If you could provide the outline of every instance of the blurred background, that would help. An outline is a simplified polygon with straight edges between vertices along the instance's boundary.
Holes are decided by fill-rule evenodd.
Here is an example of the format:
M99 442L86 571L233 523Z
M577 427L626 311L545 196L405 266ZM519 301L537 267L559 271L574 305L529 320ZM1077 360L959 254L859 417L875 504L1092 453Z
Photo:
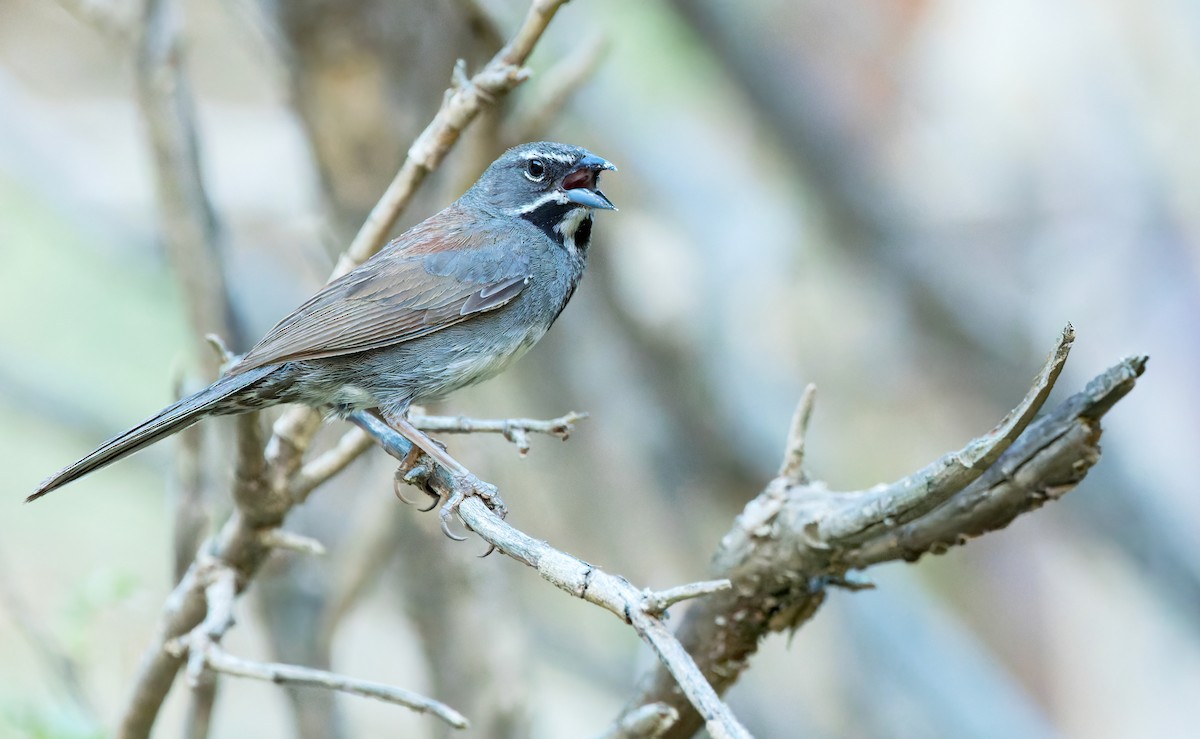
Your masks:
M540 137L580 144L620 165L603 188L622 211L599 216L588 277L553 332L510 372L433 410L489 417L591 413L567 444L539 437L525 460L499 438L449 438L450 450L503 490L514 526L643 586L664 587L702 578L718 538L776 470L791 411L806 382L819 386L807 466L837 490L899 478L990 428L1021 396L1061 326L1071 320L1080 335L1053 404L1127 353L1150 354L1147 376L1105 420L1104 459L1076 492L1004 530L937 557L872 569L877 591L836 594L793 638L771 637L728 699L752 732L765 737L1189 737L1200 719L1200 498L1194 494L1200 442L1200 48L1200 5L1184 0L663 1L577 0L561 10L530 63L536 77L475 125L403 218L402 229L450 203L506 145ZM187 474L176 439L109 468L31 507L19 503L39 480L171 400L177 386L206 384L213 359L202 353L161 235L150 140L137 97L134 38L80 14L137 25L137 3L0 1L0 517L0 737L90 737L110 734L175 576L175 495L184 477L201 486L213 522L228 515L228 426L204 427L205 475ZM232 312L227 341L240 351L318 287L438 105L457 57L476 69L518 24L523 0L235 0L207 3L182 3L185 63ZM614 718L650 658L629 629L602 610L565 596L519 565L441 536L434 516L397 503L390 492L393 460L373 451L294 513L289 526L326 542L328 557L277 556L244 599L226 645L236 655L314 665L423 692L466 712L475 726L464 736L594 736ZM434 720L371 701L224 678L213 720L213 737L443 736ZM182 736L189 691L178 681L157 726L159 736ZM75 684L38 644L52 643L74 664ZM583 79L561 106L555 83Z

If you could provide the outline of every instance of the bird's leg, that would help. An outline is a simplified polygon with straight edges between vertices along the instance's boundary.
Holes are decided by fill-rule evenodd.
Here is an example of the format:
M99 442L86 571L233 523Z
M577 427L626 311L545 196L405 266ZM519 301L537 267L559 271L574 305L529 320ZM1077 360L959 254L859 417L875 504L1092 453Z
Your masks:
M469 489L502 518L506 515L507 510L495 487L481 480L455 459L434 440L412 424L405 414L384 413L386 422L428 456L447 470L455 480L454 489L439 511L443 532L452 539L463 539L450 531L449 522L465 498L464 489Z

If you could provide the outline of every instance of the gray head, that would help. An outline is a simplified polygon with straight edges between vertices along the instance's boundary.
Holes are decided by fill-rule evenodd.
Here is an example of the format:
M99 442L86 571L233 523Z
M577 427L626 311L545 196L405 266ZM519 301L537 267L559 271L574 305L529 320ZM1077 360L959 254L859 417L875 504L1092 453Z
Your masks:
M559 221L576 208L616 210L615 206L597 189L599 174L605 170L617 170L614 165L582 148L553 142L533 142L510 148L490 166L467 194L501 212L542 222Z

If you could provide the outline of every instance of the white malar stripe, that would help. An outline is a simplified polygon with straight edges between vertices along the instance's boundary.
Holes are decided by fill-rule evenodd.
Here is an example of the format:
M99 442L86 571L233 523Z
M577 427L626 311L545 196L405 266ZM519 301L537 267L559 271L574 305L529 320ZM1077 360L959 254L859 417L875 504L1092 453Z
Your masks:
M574 164L576 160L574 156L554 153L550 153L535 151L531 151L523 153L522 158L526 160L539 159L547 159L566 164Z
M564 245L572 255L576 255L578 250L575 241L575 235L579 227L582 223L589 215L589 210L585 207L577 207L568 212L560 222L554 226L554 230L563 235Z
M539 198L531 203L519 208L511 210L510 213L518 216L533 212L542 206L551 202L563 205L570 202L565 192L557 189Z

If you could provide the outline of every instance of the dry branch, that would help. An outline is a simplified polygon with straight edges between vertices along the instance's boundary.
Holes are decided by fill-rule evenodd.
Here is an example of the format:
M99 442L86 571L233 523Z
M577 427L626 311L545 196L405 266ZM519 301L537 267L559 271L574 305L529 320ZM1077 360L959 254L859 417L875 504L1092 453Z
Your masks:
M1099 458L1100 417L1131 389L1145 367L1146 357L1129 358L1112 367L1038 421L1030 423L1033 409L1043 401L1062 366L1072 336L1067 329L1024 401L991 433L970 443L963 452L952 454L892 485L857 493L832 492L820 482L804 483L785 476L775 478L746 508L720 543L711 567L713 576L730 578L733 588L695 603L678 629L678 637L719 693L737 681L762 638L772 631L795 630L817 611L829 586L855 585L847 579L847 571L897 559L914 561L924 552L941 553L953 545L1005 526L1014 518L1070 491ZM680 718L662 736L689 737L701 726L701 719L675 689L673 676L660 668L638 682L643 687L617 722L648 705L661 703L679 710ZM963 464L963 460L992 457L998 441L1017 437L991 465Z
M439 702L400 688L380 683L355 679L327 671L293 665L252 661L231 655L220 646L220 640L234 623L234 607L237 597L237 574L231 569L214 562L209 564L204 575L209 581L205 588L207 614L203 622L184 635L166 643L163 649L177 658L187 658L189 683L194 687L204 684L204 679L213 672L262 680L278 684L326 688L405 706L421 713L430 713L456 728L467 728L468 722L460 713Z

